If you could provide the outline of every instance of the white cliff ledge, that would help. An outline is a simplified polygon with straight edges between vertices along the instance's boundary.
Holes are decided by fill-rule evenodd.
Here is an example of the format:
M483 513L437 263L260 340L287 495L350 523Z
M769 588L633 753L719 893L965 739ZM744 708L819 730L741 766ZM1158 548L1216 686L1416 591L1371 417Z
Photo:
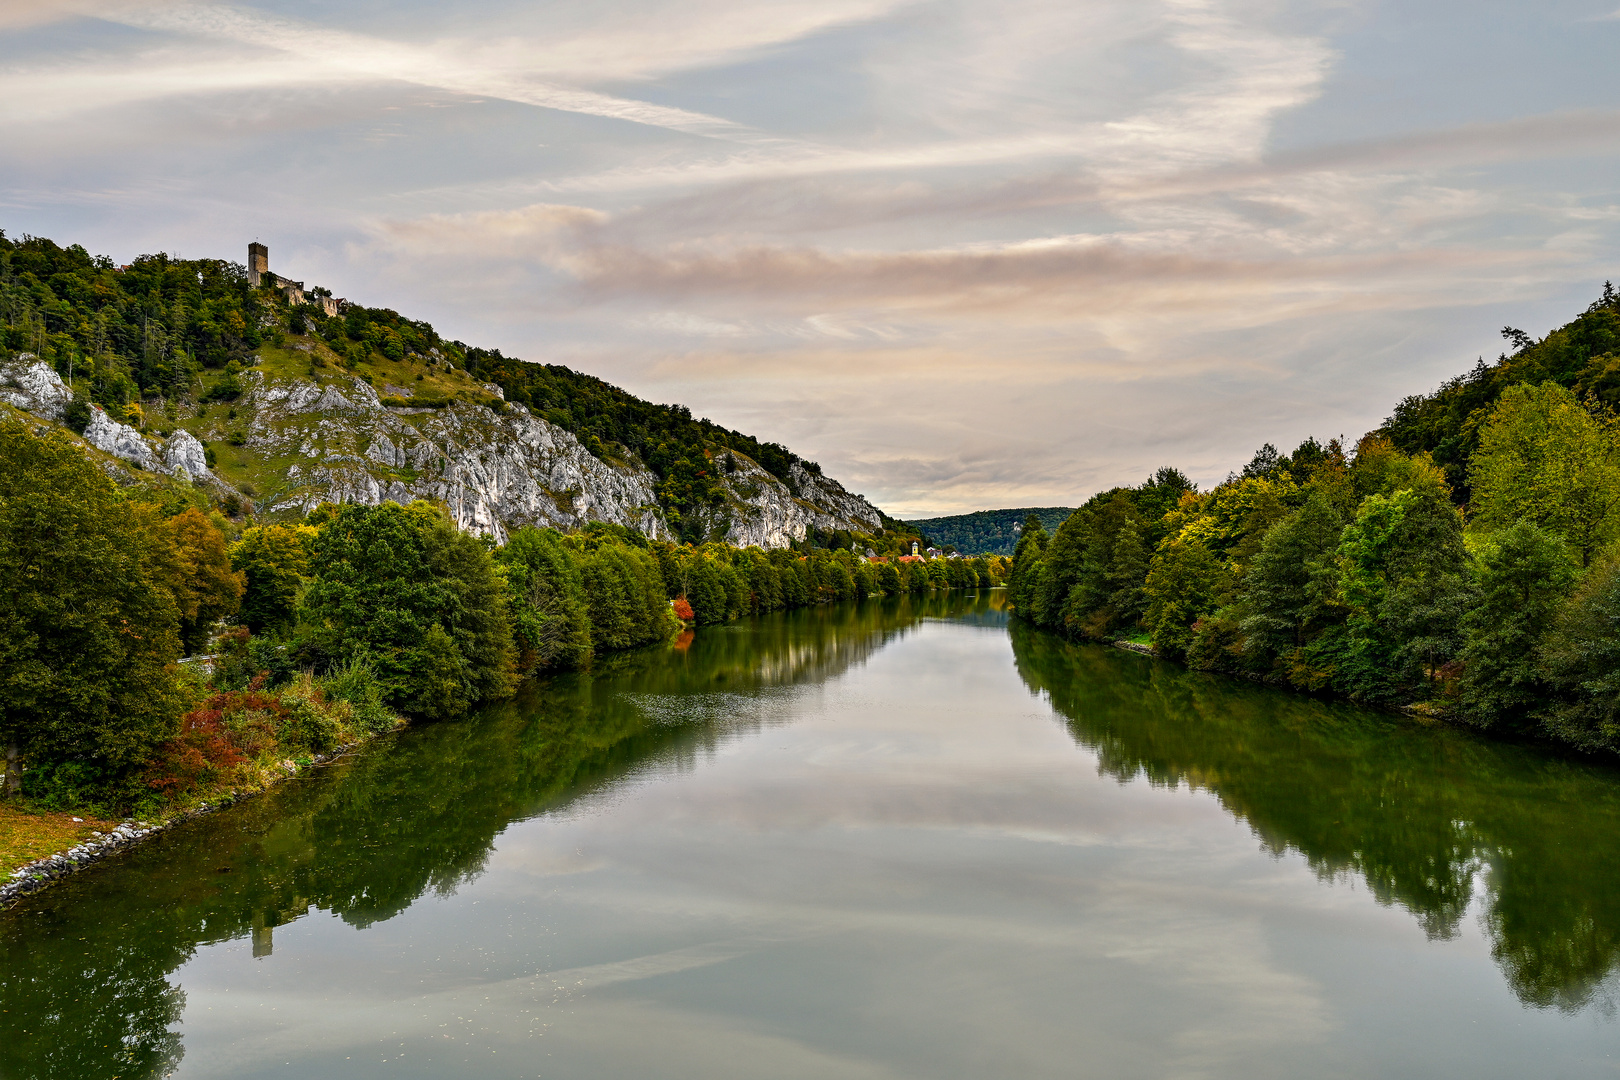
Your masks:
M459 402L440 408L390 408L364 379L341 373L318 378L276 377L254 369L242 375L243 396L231 407L231 470L210 468L205 444L184 428L161 440L93 408L83 436L92 447L141 469L224 487L234 477L264 514L299 515L324 502L383 503L431 499L443 502L461 528L503 541L515 529L528 525L574 529L594 520L633 527L656 539L674 539L657 501L657 478L639 462L608 463L591 454L571 433L492 393L489 405ZM742 453L719 448L713 461L727 493L724 507L705 509L702 523L709 537L742 546L781 547L805 537L810 529L876 532L883 526L876 506L795 462L785 484ZM73 394L52 368L30 355L0 365L0 399L48 420L60 421ZM220 422L192 418L191 426L217 440Z

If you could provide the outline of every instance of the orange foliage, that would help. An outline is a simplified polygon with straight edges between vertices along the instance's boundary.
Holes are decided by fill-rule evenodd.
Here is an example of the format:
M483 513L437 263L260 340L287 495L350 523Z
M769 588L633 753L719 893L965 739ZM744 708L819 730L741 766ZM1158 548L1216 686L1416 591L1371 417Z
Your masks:
M695 618L693 610L686 597L682 596L674 600L673 605L673 609L678 618L684 621L691 621Z

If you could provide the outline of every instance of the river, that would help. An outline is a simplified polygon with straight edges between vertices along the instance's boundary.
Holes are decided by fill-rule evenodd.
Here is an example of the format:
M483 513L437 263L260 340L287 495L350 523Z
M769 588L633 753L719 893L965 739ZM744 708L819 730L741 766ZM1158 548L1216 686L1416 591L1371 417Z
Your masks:
M187 824L0 913L0 1076L7 1080L178 1077L940 1078L1597 1077L1620 1071L1620 770L1056 639L1007 619L1000 591L843 604L702 629L671 646L612 657L590 672L533 682L514 701L461 722L416 726L229 810Z

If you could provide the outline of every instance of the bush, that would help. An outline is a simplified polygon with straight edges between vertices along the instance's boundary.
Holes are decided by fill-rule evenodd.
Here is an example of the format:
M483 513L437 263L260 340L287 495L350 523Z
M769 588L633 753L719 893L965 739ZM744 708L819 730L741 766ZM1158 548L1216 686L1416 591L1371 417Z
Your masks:
M385 690L368 660L361 656L335 668L322 682L323 689L331 700L350 704L356 724L370 732L377 733L392 729L398 718L385 704Z
M344 720L352 719L353 711L346 703L328 703L322 688L305 672L281 696L282 717L279 735L283 748L301 748L323 754L339 743Z

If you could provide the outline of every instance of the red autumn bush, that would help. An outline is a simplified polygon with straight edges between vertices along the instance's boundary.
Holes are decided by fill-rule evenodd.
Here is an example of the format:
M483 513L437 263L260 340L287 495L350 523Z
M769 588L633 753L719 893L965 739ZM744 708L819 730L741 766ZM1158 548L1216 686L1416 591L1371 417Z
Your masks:
M684 621L690 622L695 618L693 610L686 597L682 596L673 601L673 609L678 618Z
M276 698L258 689L263 680L257 680L250 690L215 694L182 718L179 733L163 744L147 771L147 786L170 797L199 785L225 779L251 758L276 745L280 724L287 710Z

